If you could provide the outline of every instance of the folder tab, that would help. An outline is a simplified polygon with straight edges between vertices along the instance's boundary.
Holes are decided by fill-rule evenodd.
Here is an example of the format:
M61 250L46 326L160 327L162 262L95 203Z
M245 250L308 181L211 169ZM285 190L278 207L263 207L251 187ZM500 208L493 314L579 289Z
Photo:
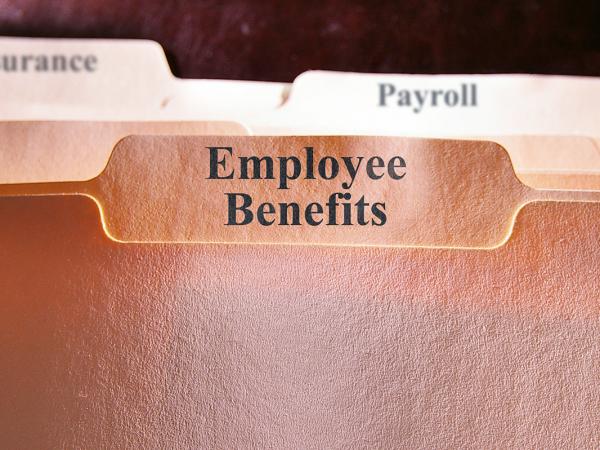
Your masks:
M309 71L298 76L294 82L289 98L284 107L289 114L303 118L302 126L308 133L317 134L333 130L337 133L380 135L398 135L428 137L491 136L508 134L569 135L597 136L600 132L600 79L591 77L540 75L426 75L342 73L322 71ZM278 123L276 117L272 125Z
M2 195L84 194L95 198L101 210L106 231L114 240L126 242L196 242L427 247L493 248L503 244L510 236L516 215L525 204L536 201L599 201L600 193L533 189L518 181L506 151L495 143L480 141L460 141L394 138L347 137L131 136L119 141L104 172L88 182L6 185L0 188Z
M144 40L12 38L2 37L0 41L0 82L3 87L0 96L1 103L0 120L135 120L236 120L240 113L272 110L282 103L283 83L218 80L186 80L177 78L172 75L162 47L156 42ZM230 99L235 99L236 116L231 114Z

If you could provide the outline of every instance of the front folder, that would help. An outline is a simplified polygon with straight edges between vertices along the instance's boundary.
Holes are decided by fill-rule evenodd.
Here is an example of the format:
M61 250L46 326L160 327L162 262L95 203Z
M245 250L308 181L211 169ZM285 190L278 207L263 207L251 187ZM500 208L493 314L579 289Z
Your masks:
M0 383L3 387L0 405L0 434L6 448L250 448L329 448L333 447L416 448L470 447L475 448L594 448L600 441L600 350L600 275L600 207L597 203L539 202L522 207L509 240L494 250L230 244L119 243L106 236L95 198L78 195L0 197ZM220 216L209 211L207 219L220 226Z

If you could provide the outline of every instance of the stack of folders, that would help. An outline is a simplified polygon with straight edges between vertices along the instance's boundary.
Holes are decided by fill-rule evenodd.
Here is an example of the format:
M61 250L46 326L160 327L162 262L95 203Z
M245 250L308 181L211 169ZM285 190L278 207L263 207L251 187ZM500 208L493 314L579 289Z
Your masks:
M600 448L600 78L521 75L386 75L310 71L291 83L178 79L172 75L160 45L147 41L0 38L0 442L4 448Z

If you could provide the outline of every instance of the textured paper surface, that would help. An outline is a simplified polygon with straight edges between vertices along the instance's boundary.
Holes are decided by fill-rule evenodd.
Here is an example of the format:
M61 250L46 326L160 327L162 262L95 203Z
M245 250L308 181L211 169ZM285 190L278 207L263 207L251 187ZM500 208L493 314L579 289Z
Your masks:
M530 186L541 189L567 189L596 190L600 189L600 142L596 139L572 136L495 136L486 138L502 145L508 151L517 175L521 181Z
M475 250L199 244L122 244L109 239L102 227L97 203L85 196L0 198L0 384L0 435L7 448L160 448L164 447L389 448L594 448L600 447L599 261L600 208L597 204L556 202L562 199L593 199L590 194L548 193L553 202L524 204L508 241L493 250ZM145 73L145 58L116 51L105 41L104 48L122 68L99 83L81 77L47 84L29 77L24 94L11 88L17 77L1 75L6 94L0 113L5 118L135 119L230 118L252 122L255 132L284 133L318 133L335 108L344 113L325 133L437 135L440 130L478 135L511 133L597 134L598 114L587 109L595 104L596 80L580 94L551 87L550 78L521 77L513 97L498 95L502 100L526 100L527 108L512 107L500 111L495 121L483 115L462 121L427 111L415 126L402 115L379 121L379 113L359 105L367 92L340 102L338 94L362 90L352 80L332 74L307 74L301 83L322 75L330 78L331 91L310 90L311 96L299 96L301 84L282 108L270 113L281 101L284 85L173 80L160 49L150 43L152 59L166 69L128 83L132 61ZM189 237L190 216L180 207L192 204L183 183L166 199L160 180L131 169L134 158L102 182L105 206L114 201L106 224L140 233L139 223L151 224L143 231L163 238ZM511 153L520 179L534 187L592 189L599 185L593 139L580 144L582 159L568 158L561 141L551 141L553 159L540 161L529 153ZM490 237L492 207L468 188L462 194L475 200L476 221L454 222L444 229L444 243ZM494 218L502 217L513 192L534 192L512 182L497 188ZM164 157L162 168L179 168L179 180L191 175L187 159ZM486 170L467 153L468 168L479 167L481 178L493 188L497 171ZM424 236L439 223L433 218L409 229ZM88 165L74 161L68 174L84 178ZM354 235L332 235L337 244L357 242ZM535 99L566 101L556 111ZM501 168L509 167L506 155L496 160ZM84 101L74 100L70 93L82 93ZM115 179L125 182L126 189L116 188ZM100 150L101 138L88 141ZM256 241L251 232L240 241ZM181 234L165 236L167 228ZM311 240L298 234L298 243ZM12 178L12 182L40 180Z
M96 204L84 196L0 198L0 353L0 383L4 386L0 408L0 431L6 448L357 448L596 448L600 443L599 323L600 204L540 203L526 206L519 214L512 239L498 250L379 249L233 245L121 244L108 240L101 227Z
M105 168L114 147L122 138L132 134L177 135L243 135L248 133L241 125L229 122L48 122L37 122L0 122L0 184L13 183L35 183L42 182L87 180L96 176Z
M401 75L361 74L312 71L300 75L293 84L218 80L181 80L172 76L161 46L153 41L129 40L0 38L0 53L7 55L93 55L99 60L94 73L51 73L28 71L19 73L0 71L0 80L2 84L0 118L6 120L216 120L242 122L255 134L272 135L350 134L431 137L477 137L497 141L519 155L515 166L519 172L549 172L555 164L535 156L562 151L561 160L572 157L564 185L548 185L548 178L537 174L527 177L528 182L538 188L596 188L600 174L599 127L600 82L597 78L519 75ZM478 86L477 108L424 107L417 115L411 108L396 107L393 97L385 108L378 106L378 91L380 83L389 83L412 92L414 101L414 90L454 89L464 83ZM564 142L539 142L533 137L527 140L527 152L519 151L521 137L508 146L504 135L590 136L590 141L576 140L565 149ZM589 157L589 146L595 146L593 157Z
M600 201L600 192L582 192L534 190L518 182L505 149L492 142L360 137L130 136L119 142L104 172L88 182L0 186L1 195L26 195L83 193L96 199L101 208L107 233L116 240L130 242L203 242L256 243L491 248L501 245L509 238L516 214L526 203L544 200ZM343 157L363 158L362 166L349 189L343 185L351 180L342 167L336 179L306 179L306 147L313 147L315 167L323 157L335 157L341 162ZM383 175L380 179L369 179L366 171L367 159L378 156L386 162L397 156L405 160L402 179L393 180ZM239 157L273 157L273 179L240 179ZM249 208L255 218L251 223L239 225L230 221L229 195L242 193L251 197ZM230 147L233 153L223 152L215 158L224 160L221 174L232 179L210 179L210 147ZM281 173L289 172L289 165L281 166L282 158L296 157L305 168L281 190ZM321 225L311 226L305 218L305 210L313 201L322 204ZM266 202L274 205L273 224L267 227L256 220L259 206ZM372 225L371 205L384 203L386 222L380 226ZM299 211L298 223L292 224L292 212L279 213L281 204L296 203ZM362 197L367 203L365 225L359 225L356 204ZM344 203L352 210L351 221L345 225L343 217ZM336 203L333 209L326 209L332 194ZM336 219L336 224L327 224L330 210ZM263 163L260 173L265 176L267 166Z
M24 183L86 180L98 175L105 166L115 144L122 138L130 134L213 135L239 135L248 134L248 130L232 122L117 122L19 121L13 122L0 122L0 183ZM500 143L507 151L519 179L531 187L543 189L600 189L600 147L595 139L578 137L538 136L498 136L485 139Z

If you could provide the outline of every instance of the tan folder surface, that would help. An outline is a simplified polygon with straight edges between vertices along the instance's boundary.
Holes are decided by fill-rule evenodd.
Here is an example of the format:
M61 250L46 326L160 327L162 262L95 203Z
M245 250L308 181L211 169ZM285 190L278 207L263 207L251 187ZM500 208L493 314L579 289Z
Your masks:
M106 238L94 200L79 196L0 198L0 353L0 382L3 387L0 409L0 428L6 448L51 448L264 447L291 448L356 447L389 448L596 448L600 442L599 325L600 204L551 202L526 205L519 213L511 239L495 251L463 250L197 244L122 244Z
M596 78L527 75L433 75L363 74L311 71L300 75L293 84L218 80L181 80L172 75L161 47L156 42L139 40L53 39L12 38L2 37L0 41L0 52L8 62L1 71L0 118L6 120L210 120L242 122L253 134L272 135L350 134L428 137L482 138L499 142L516 155L515 166L522 178L535 187L552 188L596 189L600 175L600 157L598 137L600 83ZM538 156L560 153L559 161L570 160L558 168L562 173L548 179L544 172L555 171L557 163ZM65 58L67 69L52 70L55 58ZM92 71L81 70L82 61L93 58ZM525 152L518 150L523 136L529 136ZM543 144L537 140L540 135L556 136L557 142L547 138ZM78 70L71 70L69 64L75 57ZM445 97L458 99L456 104L448 105ZM575 140L566 144L562 136ZM553 184L558 178L563 178L560 185Z
M233 120L245 123L209 122L0 123L0 414L0 443L8 448L594 448L600 447L600 157L598 146L598 79L524 76L423 76L305 73L290 87L283 84L175 79L169 71L163 51L155 42L0 39L1 53L93 54L98 60L94 73L1 73L0 118L76 120ZM406 90L460 89L461 83L478 84L477 108L399 108L390 95L385 106L377 105L381 82ZM246 130L260 134L365 134L433 136L498 136L494 142L348 136L247 137ZM230 225L230 195L251 197L252 223ZM339 176L308 176L307 147L313 150L315 172L324 158L325 175L337 160ZM274 178L241 177L241 157L252 161L251 174L264 173L271 157ZM364 157L355 178L344 171ZM365 164L375 157L374 177L366 176ZM211 179L212 168L224 176L232 170L232 178ZM270 224L258 224L258 207L262 210ZM372 208L384 204L385 220ZM292 203L298 204L298 226L295 222Z
M600 191L537 190L526 186L517 179L506 151L493 142L475 141L358 137L143 136L130 136L120 141L103 173L87 182L42 183L0 186L0 195L85 194L97 200L106 231L115 240L127 242L214 242L237 243L353 245L432 247L493 248L503 244L510 236L516 214L527 203L546 200L599 201Z
M101 177L87 182L3 185L0 206L0 384L7 387L0 403L0 431L8 448L304 447L441 448L595 447L600 441L599 339L600 335L600 206L597 192L539 191L519 183L504 149L490 142L344 137L267 138L236 136L132 136L121 141ZM358 175L349 191L354 195L369 194L389 203L390 224L362 231L358 225L310 228L278 226L271 234L250 224L225 233L222 196L231 188L269 199L304 202L338 190L345 178L331 180L287 179L288 190L276 189L281 180L206 180L208 146L232 146L232 156L298 156L308 144L315 147L315 156L404 156L407 178L367 180ZM460 248L405 248L409 244Z
M242 126L232 122L72 122L51 121L47 122L30 121L0 122L0 184L85 180L95 177L104 169L115 145L123 138L131 134L178 135L245 135L248 131Z
M506 148L509 154L517 175L521 181L530 186L542 189L600 189L600 145L598 139L570 136L496 136L485 138L500 144Z
M60 181L80 181L96 177L106 165L113 148L119 140L131 134L202 135L236 135L249 134L242 125L229 122L126 122L12 121L0 123L0 184L13 183L30 183ZM532 187L544 189L600 189L600 147L595 139L571 136L496 136L486 139L500 143L508 152L516 173L520 180Z
M515 166L521 177L536 188L597 189L600 170L598 135L600 82L596 78L528 75L437 75L363 74L311 71L300 75L293 84L218 80L181 80L172 75L161 47L156 42L139 40L53 39L12 38L2 37L0 41L0 51L10 63L0 73L0 81L4 87L0 95L0 118L6 120L216 120L241 122L254 134L277 135L345 134L480 138L497 141L508 148L512 155L519 152ZM544 173L553 170L557 164L535 155L554 154L561 151L560 160L571 159L559 168L563 173L549 179ZM56 57L66 59L66 70L52 70ZM80 65L93 57L92 71L81 70ZM548 138L543 145L536 140L542 135L557 136L557 143ZM528 135L527 151L521 153L519 141ZM78 70L71 70L69 64L76 57ZM558 187L548 182L559 178L564 179ZM573 138L573 143L566 144L561 136ZM446 97L458 101L449 105Z

